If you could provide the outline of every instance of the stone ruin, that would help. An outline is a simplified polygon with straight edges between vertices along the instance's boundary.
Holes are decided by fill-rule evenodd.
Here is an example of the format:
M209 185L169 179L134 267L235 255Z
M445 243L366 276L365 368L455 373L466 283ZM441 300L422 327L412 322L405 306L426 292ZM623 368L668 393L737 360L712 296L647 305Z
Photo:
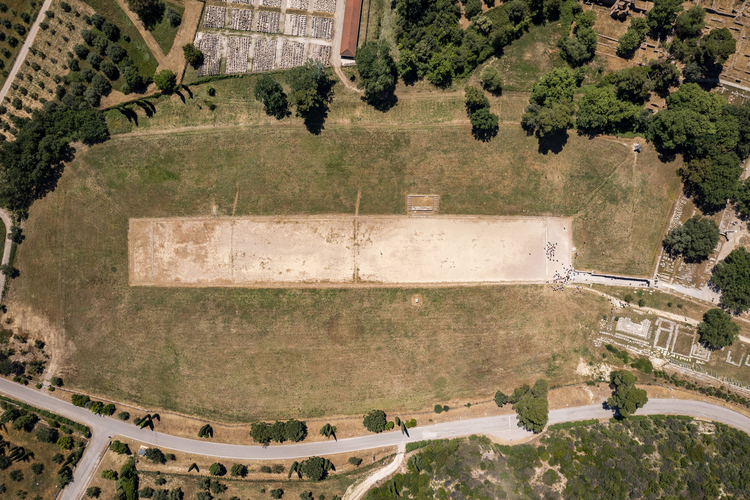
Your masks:
M255 31L265 33L278 33L279 31L280 12L258 11L256 15Z
M290 34L294 36L305 36L306 30L307 16L303 15L289 14L289 22L291 29Z
M238 30L251 31L252 29L252 17L253 11L249 9L231 9L230 18L230 29Z
M330 40L333 36L334 19L325 17L319 17L313 16L311 25L310 36L317 38Z
M269 71L273 69L275 61L277 42L275 39L265 38L260 38L256 40L255 45L253 65L253 72Z
M281 68L286 69L303 65L305 61L305 43L283 40L280 65Z
M218 75L220 71L221 51L224 39L224 36L216 34L198 32L194 44L203 54L203 60L201 65L198 69L199 76Z
M238 36L229 36L227 46L228 50L227 54L226 69L226 74L242 73L246 73L248 69L248 63L250 51L251 39L250 37Z
M223 28L225 22L226 8L209 5L210 6L206 6L203 24L205 27L218 28Z
M309 58L320 62L325 65L328 65L330 61L331 48L329 45L325 45L311 44L310 49Z
M317 11L334 13L336 10L336 0L314 0L314 6L313 10Z

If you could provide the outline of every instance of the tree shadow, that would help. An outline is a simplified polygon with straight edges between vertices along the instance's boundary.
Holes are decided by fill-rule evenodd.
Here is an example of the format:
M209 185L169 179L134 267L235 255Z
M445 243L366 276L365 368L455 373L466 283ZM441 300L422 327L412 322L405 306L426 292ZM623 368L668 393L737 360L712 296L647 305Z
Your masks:
M188 94L190 99L193 99L193 94L190 89L189 86L186 85L182 85L182 89L184 89L187 93Z
M540 138L538 135L538 152L544 155L546 155L551 152L554 154L559 154L567 143L569 136L567 130L541 136Z
M118 108L118 111L127 118L128 122L133 123L134 123L137 128L139 126L138 121L138 116L136 112L129 108Z
M499 128L497 126L489 130L485 129L480 129L472 126L472 134L475 139L484 142L488 142L498 134Z
M362 96L361 100L371 105L375 109L382 112L386 112L395 106L398 102L398 97L393 93L389 93L388 95L373 99L368 99Z
M304 118L304 124L309 132L315 135L319 135L323 131L328 114L328 106L325 104L310 111Z
M149 118L153 117L156 111L156 110L155 106L151 103L147 101L143 100L137 100L139 101L135 101L135 104L142 108L146 114Z
M173 92L174 94L178 95L181 100L183 104L187 101L186 100L182 93L175 89Z

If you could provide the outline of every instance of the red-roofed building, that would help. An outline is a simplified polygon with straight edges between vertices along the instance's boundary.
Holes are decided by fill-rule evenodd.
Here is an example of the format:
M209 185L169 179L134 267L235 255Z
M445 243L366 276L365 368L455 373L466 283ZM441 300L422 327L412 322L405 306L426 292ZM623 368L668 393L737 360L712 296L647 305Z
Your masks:
M346 4L341 42L341 49L340 56L347 58L354 58L356 53L360 23L362 4L362 0L346 0Z

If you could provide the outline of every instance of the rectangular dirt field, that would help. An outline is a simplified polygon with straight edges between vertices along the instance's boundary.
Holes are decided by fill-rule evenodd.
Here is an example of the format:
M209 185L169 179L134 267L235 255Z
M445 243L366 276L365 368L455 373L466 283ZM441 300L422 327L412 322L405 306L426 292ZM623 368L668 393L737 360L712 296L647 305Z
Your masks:
M572 221L568 218L528 217L442 216L428 218L413 218L402 216L298 216L294 217L226 217L129 219L129 285L134 286L225 286L234 287L444 285L468 285L502 283L542 283L551 281L571 268L572 242Z

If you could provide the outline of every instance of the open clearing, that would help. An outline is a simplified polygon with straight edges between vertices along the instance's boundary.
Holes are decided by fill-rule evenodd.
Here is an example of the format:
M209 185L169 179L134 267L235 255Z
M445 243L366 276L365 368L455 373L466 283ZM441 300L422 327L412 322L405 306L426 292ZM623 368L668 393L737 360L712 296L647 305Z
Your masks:
M312 286L349 284L359 286L368 285L465 284L550 281L570 268L572 220L556 218L523 218L443 216L436 218L332 216L328 217L184 218L131 219L129 226L129 285L182 286L271 286L305 284ZM554 253L547 252L548 245L554 245Z
M649 274L679 182L675 164L662 164L647 145L635 163L629 141L571 135L560 154L540 152L538 142L514 124L501 125L498 136L488 143L473 141L460 92L437 92L403 98L395 109L383 114L354 99L335 96L325 129L319 136L311 135L294 119L269 126L245 78L214 82L218 115L199 107L206 86L191 88L194 98L183 105L177 96L159 102L153 118L138 117L147 134L116 135L105 144L79 149L77 160L67 167L54 193L34 204L17 257L21 275L9 290L9 313L18 327L34 322L47 324L45 337L61 347L50 362L69 386L151 408L161 408L224 420L358 414L376 407L412 411L461 398L489 399L498 388L507 391L544 375L554 383L568 382L591 343L586 340L610 305L601 297L553 291L544 286L368 289L290 289L134 287L128 285L128 230L130 218L231 216L241 217L355 214L359 192L359 216L405 215L407 193L439 194L441 215L572 217L578 267L603 263L610 272ZM492 103L518 114L528 97L508 94ZM212 125L213 121L229 125L185 130L179 127Z

